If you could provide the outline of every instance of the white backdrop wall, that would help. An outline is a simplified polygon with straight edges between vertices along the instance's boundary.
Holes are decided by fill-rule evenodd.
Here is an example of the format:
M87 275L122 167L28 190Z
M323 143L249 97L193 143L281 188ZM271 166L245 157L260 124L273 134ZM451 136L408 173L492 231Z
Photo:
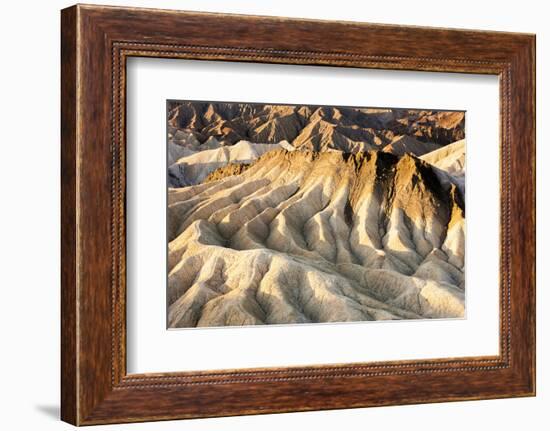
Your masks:
M42 2L32 0L25 2L4 2L0 19L3 60L0 71L2 167L0 171L2 206L0 213L0 284L3 293L0 309L2 339L0 396L3 405L0 428L12 430L24 429L63 430L71 427L58 421L59 399L59 145L59 10L72 4L66 1L54 0ZM546 244L550 239L550 230L542 221L550 216L550 202L546 185L550 183L550 171L540 168L550 162L550 152L544 144L549 138L550 128L542 119L550 117L548 53L550 49L550 31L545 3L536 0L487 2L465 0L450 4L439 1L426 0L421 3L402 0L376 4L351 0L298 2L294 0L236 1L221 0L157 1L149 0L111 1L103 0L104 4L345 20L400 24L528 32L537 33L538 201L538 348L538 397L532 398L319 412L98 427L97 429L189 430L326 429L377 429L440 430L443 426L447 431L477 429L484 423L498 430L547 429L550 418L548 406L550 402L549 339L550 320L544 310L550 309L550 297L544 290L550 275L543 263L549 259Z

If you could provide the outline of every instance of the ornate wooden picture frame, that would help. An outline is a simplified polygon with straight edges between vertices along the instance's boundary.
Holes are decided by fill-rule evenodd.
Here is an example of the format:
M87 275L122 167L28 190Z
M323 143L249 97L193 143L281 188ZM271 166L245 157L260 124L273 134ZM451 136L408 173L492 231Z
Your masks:
M62 236L61 419L79 425L360 407L527 396L535 395L535 35L414 27L110 7L77 5L62 11L61 41L62 173ZM126 370L126 263L125 259L126 123L126 59L136 57L338 66L360 68L492 74L500 77L500 210L500 272L500 355L486 357L463 357L438 359L217 371L128 374Z

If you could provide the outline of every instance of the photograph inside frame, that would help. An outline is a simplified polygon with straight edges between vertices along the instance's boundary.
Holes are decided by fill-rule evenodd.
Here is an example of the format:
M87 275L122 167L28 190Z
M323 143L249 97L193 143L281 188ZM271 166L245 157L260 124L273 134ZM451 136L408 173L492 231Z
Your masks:
M167 328L180 328L325 323L415 319L460 318L465 317L465 112L419 109L266 104L233 102L168 100L167 113Z

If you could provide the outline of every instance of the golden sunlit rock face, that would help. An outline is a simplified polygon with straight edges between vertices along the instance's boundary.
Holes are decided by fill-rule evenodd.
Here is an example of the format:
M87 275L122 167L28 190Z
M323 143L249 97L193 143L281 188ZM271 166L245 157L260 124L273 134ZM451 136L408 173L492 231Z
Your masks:
M218 103L170 102L168 112L168 326L172 328L360 321L398 319L455 318L464 317L464 269L465 219L464 193L465 161L464 113L393 109L339 108Z

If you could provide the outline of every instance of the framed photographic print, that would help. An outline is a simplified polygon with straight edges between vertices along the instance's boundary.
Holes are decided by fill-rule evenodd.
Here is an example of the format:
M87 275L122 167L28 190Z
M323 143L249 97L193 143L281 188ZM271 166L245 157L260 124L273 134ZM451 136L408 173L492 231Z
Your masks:
M521 34L79 5L62 10L62 420L80 425L528 396L535 395L535 36Z

